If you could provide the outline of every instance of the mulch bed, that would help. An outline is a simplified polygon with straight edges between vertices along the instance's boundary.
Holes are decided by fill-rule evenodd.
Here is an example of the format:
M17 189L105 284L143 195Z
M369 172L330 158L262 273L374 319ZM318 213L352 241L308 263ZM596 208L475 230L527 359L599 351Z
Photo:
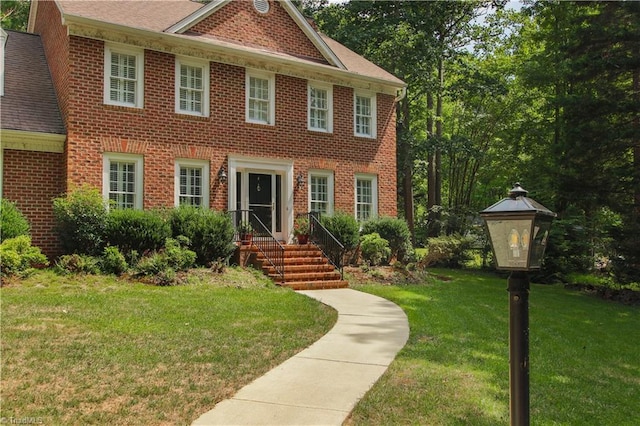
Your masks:
M599 297L603 299L618 302L627 305L640 306L640 292L629 289L613 289L601 286L597 286L590 284L566 284L565 288L569 290L574 290L579 291Z

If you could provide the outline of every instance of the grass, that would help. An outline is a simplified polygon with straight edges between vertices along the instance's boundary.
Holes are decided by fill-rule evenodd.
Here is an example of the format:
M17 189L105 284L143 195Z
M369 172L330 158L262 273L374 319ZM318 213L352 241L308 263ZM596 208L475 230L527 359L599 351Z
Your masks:
M409 341L385 374L357 406L348 422L352 425L486 425L509 424L508 343L508 298L506 279L477 272L434 270L434 277L419 285L362 285L355 288L392 300L404 309L408 316L411 330ZM640 410L640 310L575 292L568 292L562 286L532 285L530 296L530 360L531 420L533 425L636 425Z
M220 401L233 395L238 389L315 341L331 328L336 318L335 312L312 300L288 290L277 288L259 274L229 268L222 278L201 272L193 275L186 286L157 287L105 277L62 277L49 272L41 272L30 278L1 288L1 417L38 419L47 424L172 424L189 424Z

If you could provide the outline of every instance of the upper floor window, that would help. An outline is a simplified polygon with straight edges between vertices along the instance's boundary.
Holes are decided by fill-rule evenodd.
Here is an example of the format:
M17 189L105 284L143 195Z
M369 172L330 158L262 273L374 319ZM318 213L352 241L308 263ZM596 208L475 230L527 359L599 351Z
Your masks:
M208 208L209 204L209 164L207 161L189 160L177 160L175 171L175 202L176 206L184 205Z
M275 121L275 78L273 74L258 73L247 70L246 77L246 121L254 123L274 125Z
M330 86L319 85L315 83L310 82L308 86L308 129L311 130L327 132L332 132L333 103L332 100L332 87Z
M363 93L355 92L354 97L354 135L359 136L372 138L376 138L376 102L375 93L374 95Z
M142 195L143 161L142 156L123 154L105 154L103 158L103 195L109 202L111 206L120 209L142 209Z
M176 58L176 69L175 73L176 77L176 112L193 115L204 116L209 116L209 63L192 61Z
M362 222L368 220L377 216L377 176L373 175L356 175L355 180L355 206L356 218L358 222Z
M311 171L309 175L309 211L314 212L319 212L322 214L333 214L334 194L333 195L334 178L333 173L329 171Z
M144 51L140 49L134 49L127 47L110 46L106 44L105 48L104 89L104 104L118 105L141 108L143 107L143 97L144 55Z

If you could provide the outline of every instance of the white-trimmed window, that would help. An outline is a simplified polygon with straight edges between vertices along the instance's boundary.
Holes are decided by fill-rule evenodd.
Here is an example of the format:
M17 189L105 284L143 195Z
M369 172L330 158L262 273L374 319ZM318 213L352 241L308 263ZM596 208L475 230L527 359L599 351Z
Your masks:
M208 161L177 159L175 165L175 206L185 205L209 208L209 179L210 169Z
M180 58L176 58L175 65L175 109L177 113L187 114L201 116L209 116L209 80L210 68L208 62L202 62Z
M273 74L261 73L247 70L246 75L246 122L274 125L275 121L275 77Z
M333 109L333 99L332 86L309 82L308 85L308 129L311 130L331 133L333 131L332 127Z
M334 199L334 176L332 171L317 170L309 172L308 186L309 184L309 211L314 212L331 215L333 213Z
M376 99L375 94L373 94L362 92L354 92L354 134L357 136L375 138L376 136Z
M377 175L369 175L359 174L355 176L355 216L357 221L362 222L377 217L378 204L377 193Z
M128 208L137 209L142 209L143 205L143 157L138 155L120 154L104 154L103 161L103 197L109 202L110 206L119 209L124 209Z
M104 103L107 104L143 108L144 72L144 50L125 47L105 45L104 54Z

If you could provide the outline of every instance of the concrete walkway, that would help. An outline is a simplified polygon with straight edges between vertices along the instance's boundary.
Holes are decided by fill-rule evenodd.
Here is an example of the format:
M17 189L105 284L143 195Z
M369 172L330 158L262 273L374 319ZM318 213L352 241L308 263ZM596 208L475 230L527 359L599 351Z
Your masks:
M221 402L195 421L193 425L341 425L358 402L386 370L398 352L405 344L410 333L406 315L397 305L382 298L350 289L310 290L300 292L338 310L338 320L332 330L315 343L243 388L232 398Z

